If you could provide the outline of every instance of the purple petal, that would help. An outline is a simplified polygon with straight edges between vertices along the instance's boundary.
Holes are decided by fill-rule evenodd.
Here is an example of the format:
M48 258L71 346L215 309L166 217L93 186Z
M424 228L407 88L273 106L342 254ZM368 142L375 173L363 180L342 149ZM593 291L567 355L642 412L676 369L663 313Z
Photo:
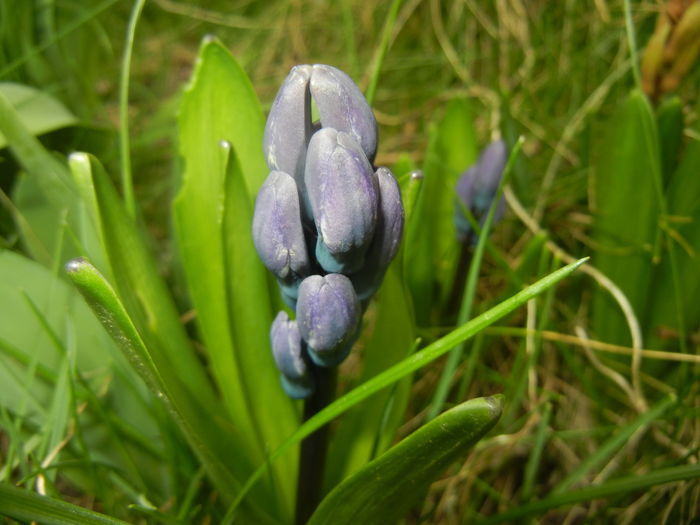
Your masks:
M264 265L285 283L290 284L309 273L309 260L302 226L298 191L294 179L286 173L279 171L273 171L268 176L257 196L253 220L253 238L256 249Z
M277 94L270 111L266 124L264 136L264 152L269 169L283 171L293 176L298 184L303 177L303 167L306 148L311 132L311 107L309 85L312 69L311 65L302 65L293 67Z
M374 233L377 219L377 182L372 169L364 153L352 136L331 128L323 128L313 136L309 145L306 165L305 180L309 202L318 234L319 241L331 257L342 266L344 262L353 261L352 266L360 265ZM336 270L320 261L326 272Z
M318 275L308 277L300 284L296 313L301 335L308 345L310 354L316 363L322 366L333 366L343 359L356 336L361 318L361 308L351 282L347 277L341 274L330 274L323 277Z
M403 233L404 219L404 211L400 189L396 180L388 168L380 167L376 173L379 191L379 211L376 231L369 249L365 257L365 264L361 271L351 277L359 298L362 301L370 298L377 290L390 263L398 251Z
M319 111L322 127L328 127L351 134L361 147L369 161L373 162L377 147L377 125L372 111L362 93L353 81L347 74L332 66L315 64L311 73L310 86L311 94Z
M275 362L282 375L282 384L288 394L295 399L305 398L313 392L314 384L309 365L304 356L302 339L296 321L289 320L287 312L279 312L272 324L270 332L271 345Z

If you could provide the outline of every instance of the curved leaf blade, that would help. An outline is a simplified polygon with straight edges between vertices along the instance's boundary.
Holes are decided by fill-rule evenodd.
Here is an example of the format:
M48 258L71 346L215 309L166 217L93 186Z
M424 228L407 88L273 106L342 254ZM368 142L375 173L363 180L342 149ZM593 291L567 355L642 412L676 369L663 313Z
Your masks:
M396 522L419 500L428 487L442 471L493 428L501 414L502 405L501 396L470 400L447 411L419 429L336 487L322 502L309 521L309 525L380 524Z
M88 525L127 525L127 522L75 505L15 487L6 483L0 483L0 515L16 519L55 525L71 525L77 523Z
M153 354L146 345L133 321L115 291L94 266L82 258L70 262L66 268L69 277L103 325L117 343L122 351L156 397L162 400L192 447L199 457L218 489L228 498L234 497L240 485L240 480L251 469L250 460L245 454L231 454L230 449L242 450L239 437L230 429L223 426L213 412L213 407L202 405L191 395L174 369L163 365L159 356ZM265 512L259 511L256 519L266 523L271 521Z

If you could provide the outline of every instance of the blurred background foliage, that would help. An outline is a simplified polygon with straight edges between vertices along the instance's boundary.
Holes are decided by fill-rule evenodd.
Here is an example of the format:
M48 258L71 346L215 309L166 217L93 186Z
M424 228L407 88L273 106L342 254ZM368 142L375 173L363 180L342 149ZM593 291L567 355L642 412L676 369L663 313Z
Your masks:
M381 129L377 164L394 166L399 179L413 169L462 171L493 138L502 137L511 144L524 135L522 154L515 164L506 218L496 229L482 268L476 299L479 312L556 265L563 252L579 257L587 255L630 299L642 331L644 347L697 357L700 229L697 222L700 179L697 52L700 41L700 3L681 0L630 1L638 54L631 54L623 0L407 0L397 3L361 0L199 1L155 0L147 1L134 40L129 103L132 166L139 211L153 238L162 270L177 288L180 278L173 271L169 202L178 183L176 116L182 90L190 76L203 35L213 34L225 44L249 75L266 111L289 68L298 63L328 63L345 70L365 90L379 61L382 38L388 38L373 105ZM543 330L537 335L513 328L495 327L476 340L454 379L453 401L503 390L509 403L495 438L486 442L475 456L432 487L423 509L432 521L456 523L478 511L486 514L584 480L603 481L615 473L643 473L655 467L697 462L700 433L697 359L681 365L665 356L636 369L629 356L592 353L585 330L606 349L628 355L635 343L621 314L597 279L578 278L517 315L513 324ZM132 2L124 0L0 0L0 89L7 96L36 103L34 132L48 148L64 155L79 149L99 156L109 173L118 173L119 71ZM573 507L551 517L555 521L633 522L644 514L675 524L696 520L700 489L696 481ZM0 231L4 248L23 253L13 202L31 203L31 192L22 192L18 167L7 148L0 149ZM447 331L455 316L449 305L452 279L432 284L436 303L415 302L421 336L428 341ZM440 362L421 372L413 386L404 434L422 423L443 369ZM444 261L458 265L457 249L446 236L425 263L438 274ZM349 383L359 375L351 359L344 371ZM398 5L395 22L386 35L385 23L393 6ZM681 401L670 409L667 393L675 392ZM644 93L634 90L637 64ZM5 456L9 440L6 429L1 438ZM685 319L672 314L680 301ZM607 186L613 175L626 183ZM7 82L38 90L22 92ZM83 494L74 498L89 506Z

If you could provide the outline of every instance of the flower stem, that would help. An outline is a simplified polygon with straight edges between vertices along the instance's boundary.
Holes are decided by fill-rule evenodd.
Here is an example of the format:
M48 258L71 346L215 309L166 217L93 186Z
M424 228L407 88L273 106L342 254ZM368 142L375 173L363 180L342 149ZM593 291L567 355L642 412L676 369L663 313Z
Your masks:
M302 441L297 487L296 518L296 525L302 525L306 523L318 505L322 495L322 487L328 441L329 425L325 425ZM336 386L337 372L336 367L328 368L316 367L316 391L305 401L303 418L305 422L330 403L334 396Z

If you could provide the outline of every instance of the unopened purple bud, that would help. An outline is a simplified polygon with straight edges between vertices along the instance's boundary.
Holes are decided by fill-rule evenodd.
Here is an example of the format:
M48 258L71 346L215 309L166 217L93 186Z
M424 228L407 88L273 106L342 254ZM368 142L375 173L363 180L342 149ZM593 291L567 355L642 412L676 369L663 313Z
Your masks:
M456 189L457 197L455 220L456 229L461 238L465 239L471 233L471 226L464 213L463 207L467 208L478 222L482 222L495 196L503 174L507 158L507 149L505 144L501 139L490 144L481 154L476 164L469 168L458 180ZM501 197L494 218L495 222L501 218L505 210L505 202Z
M377 123L369 105L358 87L348 75L335 67L317 64L313 66L310 83L310 91L318 109L322 126L331 128L351 134L361 147L369 161L373 162L377 147Z
M269 169L283 171L293 176L298 183L303 179L303 170L304 160L308 138L311 133L311 106L309 84L312 69L310 65L294 66L279 90L271 108L266 124L264 136L264 152Z
M325 271L351 273L361 267L365 253L374 234L377 218L377 181L367 157L351 135L331 128L323 128L312 137L308 150L305 177L308 198L318 235L316 250L317 260Z
M274 360L281 374L282 385L287 394L294 399L300 399L308 397L314 391L314 383L309 364L304 355L304 344L298 328L297 322L289 319L287 314L283 311L278 313L271 326L270 337Z
M253 220L253 238L256 249L264 265L278 277L282 282L290 285L309 274L309 259L301 219L299 197L294 179L289 175L280 171L272 171L266 179L257 196Z
M400 189L396 180L388 168L380 167L376 173L379 191L379 201L377 226L374 237L365 258L365 264L359 272L351 277L360 301L368 300L377 290L381 284L386 270L398 251L403 232L404 218L404 211Z
M351 282L347 277L341 274L329 274L325 276L314 275L307 278L300 284L296 313L301 335L307 344L310 357L317 365L326 367L335 366L344 360L357 336L361 318L360 304Z

